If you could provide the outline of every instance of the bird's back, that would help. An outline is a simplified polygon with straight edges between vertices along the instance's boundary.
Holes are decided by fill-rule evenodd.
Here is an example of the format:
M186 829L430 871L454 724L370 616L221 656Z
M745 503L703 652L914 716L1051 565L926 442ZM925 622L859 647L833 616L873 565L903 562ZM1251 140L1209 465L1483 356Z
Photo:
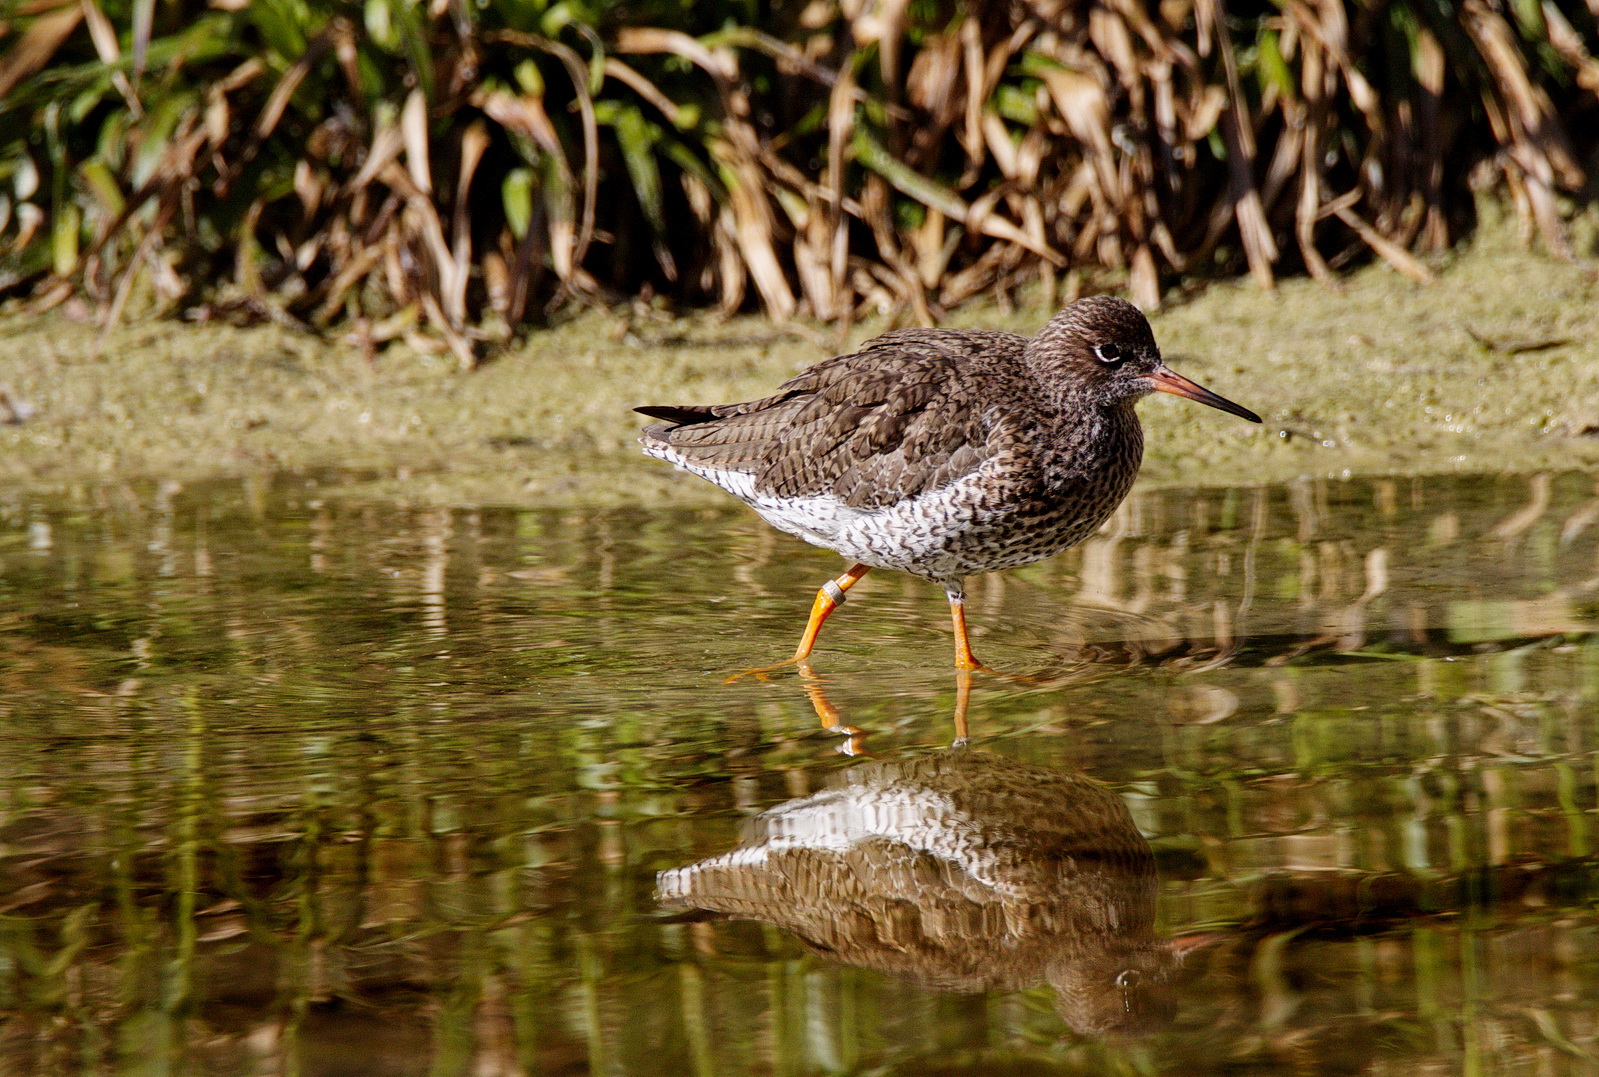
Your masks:
M1030 382L1021 361L1027 339L1001 332L909 329L886 334L867 343L860 351L816 364L787 381L770 397L738 404L641 407L638 411L668 421L645 428L641 439L646 451L699 474L751 502L759 498L830 498L851 509L870 510L900 503L970 475L1005 447L1009 426L991 405L996 395L1012 397L1013 408L1031 406Z

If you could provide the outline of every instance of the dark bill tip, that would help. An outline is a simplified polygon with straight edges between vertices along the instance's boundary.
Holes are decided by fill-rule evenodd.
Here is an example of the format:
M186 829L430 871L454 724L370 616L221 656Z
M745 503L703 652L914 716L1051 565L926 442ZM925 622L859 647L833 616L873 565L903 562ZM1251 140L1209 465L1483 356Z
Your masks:
M1169 393L1205 404L1257 424L1263 420L1255 413L1163 367L1147 377L1154 390Z

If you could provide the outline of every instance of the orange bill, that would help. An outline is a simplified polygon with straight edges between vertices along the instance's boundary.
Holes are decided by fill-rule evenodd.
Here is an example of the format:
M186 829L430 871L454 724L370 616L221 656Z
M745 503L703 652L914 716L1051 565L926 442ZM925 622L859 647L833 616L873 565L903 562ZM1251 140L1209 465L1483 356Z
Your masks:
M1148 380L1154 390L1169 393L1205 404L1255 423L1262 423L1261 418L1255 413L1206 389L1163 366L1148 376Z

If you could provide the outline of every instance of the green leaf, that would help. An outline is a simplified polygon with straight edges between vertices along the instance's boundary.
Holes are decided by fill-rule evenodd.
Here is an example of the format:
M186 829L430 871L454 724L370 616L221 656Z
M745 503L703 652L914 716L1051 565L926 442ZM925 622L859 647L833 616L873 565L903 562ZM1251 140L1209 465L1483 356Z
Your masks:
M148 180L161 160L173 132L184 113L197 102L193 93L181 93L165 98L148 113L129 178L135 188Z
M642 111L633 103L624 103L617 109L613 125L619 146L640 207L654 234L654 248L657 259L670 276L675 276L676 267L664 244L667 231L664 215L661 177L654 149L663 136L662 130L644 117Z
M363 47L357 51L357 71L364 103L383 96L386 91L387 75L393 66L384 54L374 49Z
M993 106L1000 116L1028 127L1032 126L1038 119L1035 91L1038 82L1029 79L1024 85L1018 85L1005 83L997 87L992 98Z
M691 173L700 179L712 193L713 197L719 201L726 200L726 187L721 177L714 172L685 145L680 141L668 138L663 140L661 150L666 157L686 172Z
M84 185L105 210L108 216L114 217L120 214L125 204L125 200L112 172L105 161L98 158L92 158L79 166L78 173Z
M1525 40L1534 44L1540 44L1548 40L1548 31L1542 8L1541 0L1511 0L1510 6L1519 31Z
M519 63L515 69L514 76L517 84L526 96L541 98L545 95L546 86L540 69L534 59L528 58Z
M964 220L967 213L967 206L954 192L907 167L896 159L861 126L857 125L854 138L855 157L863 166L879 174L897 190L931 208L937 209L953 219Z
M511 169L502 182L502 202L509 227L517 240L521 240L526 234L532 220L534 179L532 170L525 167Z
M307 49L310 14L305 5L297 0L254 0L243 9L259 31L268 45L283 60L291 63L302 55Z
M394 52L400 41L399 32L395 25L391 8L391 0L366 0L364 7L364 22L370 39L381 48Z
M1055 70L1068 69L1066 65L1051 57L1032 50L1023 51L1018 63L1014 66L1023 74L1029 76L1040 76L1048 71Z
M67 116L73 126L79 125L100 105L112 88L109 75L74 97L67 110Z
M1291 71L1280 50L1279 36L1276 31L1263 29L1258 36L1257 65L1257 74L1262 90L1268 85L1275 86L1284 98L1292 99L1295 95L1296 85Z
M572 4L564 1L553 5L545 11L540 19L540 29L546 37L557 37L563 29L578 18Z
M393 5L391 10L399 33L402 50L409 60L424 95L431 100L433 95L434 75L431 47L427 38L427 31L421 5L413 0L391 0Z
M113 173L121 169L126 160L128 140L129 113L125 110L118 110L110 114L97 132L95 156L105 161Z
M68 276L77 268L82 216L78 205L69 202L56 207L52 223L52 257L54 270L60 276Z

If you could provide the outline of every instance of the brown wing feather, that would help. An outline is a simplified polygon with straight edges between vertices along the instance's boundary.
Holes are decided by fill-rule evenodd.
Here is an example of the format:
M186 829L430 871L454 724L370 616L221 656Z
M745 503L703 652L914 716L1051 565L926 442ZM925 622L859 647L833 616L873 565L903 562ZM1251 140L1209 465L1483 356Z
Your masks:
M808 496L829 493L858 508L888 505L951 482L977 469L990 452L991 434L976 373L988 379L1012 375L1026 339L1006 333L905 330L878 337L859 352L817 364L786 382L770 398L710 407L650 408L646 413L684 423L674 427L651 426L644 436L666 443L689 464L753 472L757 489L781 496Z

